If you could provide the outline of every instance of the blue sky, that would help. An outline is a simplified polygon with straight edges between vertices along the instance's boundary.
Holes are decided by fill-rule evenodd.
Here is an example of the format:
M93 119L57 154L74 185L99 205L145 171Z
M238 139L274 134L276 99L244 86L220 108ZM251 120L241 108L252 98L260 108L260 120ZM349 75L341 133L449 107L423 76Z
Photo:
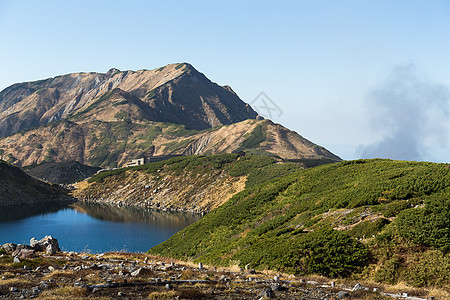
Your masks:
M449 113L450 63L450 1L365 1L361 0L321 1L81 1L0 1L0 90L16 82L36 80L72 72L89 71L105 72L113 66L122 70L151 69L175 62L189 62L213 81L221 85L229 84L243 100L250 103L263 90L284 113L272 119L295 131L314 142L323 146L345 159L354 159L362 156L450 162L450 117Z

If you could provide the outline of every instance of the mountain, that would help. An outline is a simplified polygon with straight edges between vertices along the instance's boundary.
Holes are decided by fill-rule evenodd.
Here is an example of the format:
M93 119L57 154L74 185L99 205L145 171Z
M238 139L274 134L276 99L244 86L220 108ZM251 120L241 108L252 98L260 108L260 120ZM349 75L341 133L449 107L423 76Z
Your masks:
M0 137L8 136L14 133L30 128L65 119L72 116L82 117L86 120L116 121L115 115L123 110L128 111L134 118L158 122L165 122L184 125L189 129L203 129L237 122L257 117L257 113L241 100L229 87L225 88L213 83L189 64L173 64L154 70L126 71L122 72L116 69L109 70L106 74L96 73L75 73L33 82L15 84L7 88L0 93Z
M45 163L37 165L32 165L22 168L26 173L36 178L47 182L59 184L69 184L74 182L78 180L87 178L97 173L101 169L98 167L93 167L85 165L75 161L65 161L60 163Z
M221 206L211 211L200 220L177 233L168 240L149 250L149 254L174 258L218 266L238 265L242 268L277 271L289 274L306 275L313 274L339 278L350 277L354 280L364 280L395 285L401 281L415 287L438 286L449 289L450 275L448 271L450 264L450 166L445 164L383 160L376 159L340 162L303 170L283 169L283 164L269 164L253 170L248 175L245 189L235 195Z
M57 186L51 185L48 184L33 178L20 169L10 165L3 161L0 161L0 206L18 205L48 202L63 202L69 199L65 190Z
M0 158L19 166L24 166L46 162L58 162L73 160L93 166L112 167L122 166L132 159L144 156L174 154L211 154L244 150L252 153L273 155L283 159L322 159L341 160L337 156L305 139L298 134L268 120L261 120L249 105L243 102L230 87L219 87L187 63L169 65L155 70L123 71L112 69L105 74L95 73L76 73L34 82L16 84L0 92L0 144Z

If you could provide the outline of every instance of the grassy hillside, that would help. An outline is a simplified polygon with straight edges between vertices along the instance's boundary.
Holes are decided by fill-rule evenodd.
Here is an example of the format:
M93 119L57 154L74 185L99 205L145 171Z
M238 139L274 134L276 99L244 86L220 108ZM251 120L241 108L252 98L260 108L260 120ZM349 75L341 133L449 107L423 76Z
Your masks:
M363 278L388 283L403 281L415 286L430 286L437 285L449 288L450 274L449 233L450 223L450 165L384 160L360 160L326 165L304 170L293 170L289 167L273 164L258 168L258 179L253 182L249 176L246 189L232 197L227 203L214 210L199 221L176 234L169 240L151 249L150 253L197 261L217 265L237 264L258 269L272 269L299 274L318 274L334 277L348 277ZM285 172L284 167L292 173L271 180L269 175Z
M223 204L233 195L245 188L301 168L298 164L278 164L274 158L266 156L240 156L236 154L220 154L209 156L182 156L159 162L133 167L118 169L94 175L86 182L79 183L78 188L74 193L77 198L82 199L113 203L179 210L202 212L207 212Z

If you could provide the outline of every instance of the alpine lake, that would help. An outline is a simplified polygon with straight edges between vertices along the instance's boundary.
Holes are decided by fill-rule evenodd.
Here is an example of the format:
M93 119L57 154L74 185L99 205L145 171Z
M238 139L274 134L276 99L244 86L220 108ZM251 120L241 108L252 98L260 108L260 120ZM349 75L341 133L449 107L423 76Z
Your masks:
M178 231L200 219L201 215L192 213L172 212L125 206L120 207L103 204L77 202L72 204L46 204L10 207L1 207L0 212L0 245L8 242L18 244L29 244L30 239L34 237L39 240L48 235L58 239L61 250L94 253L99 253L116 251L129 252L145 252L154 246L166 240Z

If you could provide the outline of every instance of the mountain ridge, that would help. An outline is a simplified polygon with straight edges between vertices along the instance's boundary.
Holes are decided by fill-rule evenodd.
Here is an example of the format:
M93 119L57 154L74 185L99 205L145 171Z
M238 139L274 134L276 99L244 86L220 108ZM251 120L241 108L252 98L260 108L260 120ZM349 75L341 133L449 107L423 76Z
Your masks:
M106 73L72 73L38 81L16 84L0 92L0 158L19 166L73 160L93 166L110 167L122 166L132 159L143 156L177 154L212 154L244 150L250 153L276 156L282 159L325 159L339 160L341 158L305 139L298 134L268 120L262 120L250 106L241 100L229 86L222 87L213 82L188 63L168 65L154 70L123 71L113 68Z

